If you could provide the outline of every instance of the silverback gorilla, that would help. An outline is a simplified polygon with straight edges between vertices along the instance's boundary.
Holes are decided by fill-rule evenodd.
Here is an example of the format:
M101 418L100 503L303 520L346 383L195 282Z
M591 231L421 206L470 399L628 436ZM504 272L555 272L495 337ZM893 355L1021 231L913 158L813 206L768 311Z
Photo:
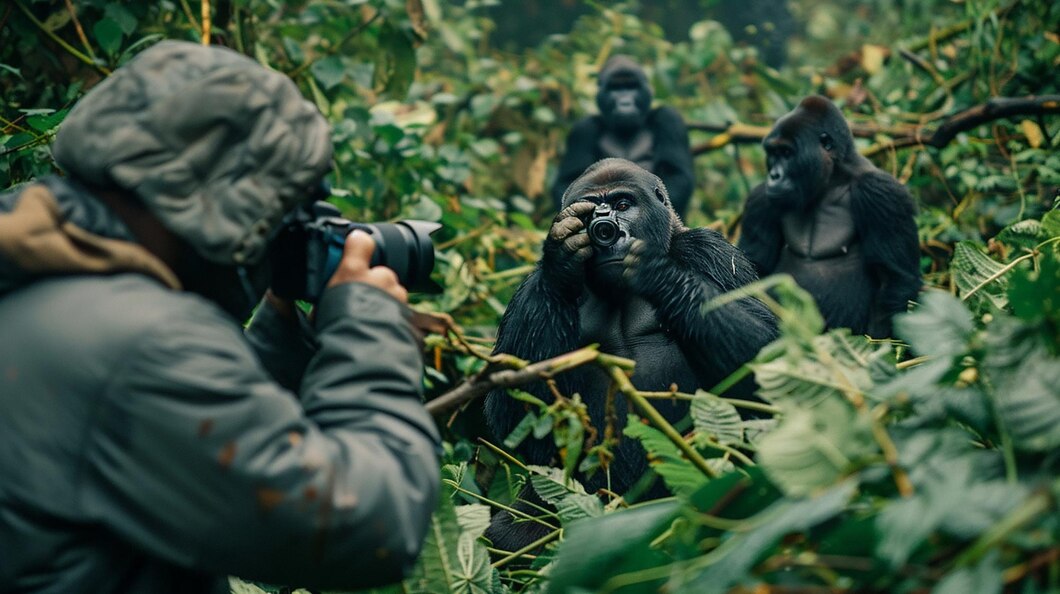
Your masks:
M599 343L601 351L636 360L632 382L640 390L661 391L675 383L682 392L712 387L750 359L777 335L774 316L758 299L744 298L703 315L699 308L710 299L757 279L750 262L715 230L685 228L672 210L665 186L659 178L631 162L610 157L591 166L565 191L562 209L551 226L538 267L520 286L502 318L495 350L533 361L557 356L590 343ZM580 393L595 428L605 428L605 403L610 380L600 369L585 367L562 373L554 379L561 394ZM622 493L648 469L644 454L636 440L621 438L610 467L610 489ZM485 417L496 439L505 439L528 412L525 406L499 389L486 396ZM499 549L515 550L546 534L536 524L523 522L514 527L510 513L497 513L487 535ZM557 452L550 435L543 439L527 438L516 451L532 464L547 464ZM659 410L673 422L687 413L687 405L660 401ZM619 394L608 416L624 425L628 406ZM547 403L555 399L543 381L525 389ZM608 485L600 471L591 477L578 476L590 490ZM750 378L733 388L729 393L749 398L755 389ZM585 229L599 225L609 228L595 231L593 241ZM538 502L531 490L520 497Z
M767 156L768 180L753 190L746 201L739 245L763 276L780 272L788 273L815 298L828 328L849 327L853 332L878 337L890 336L892 314L905 310L908 300L915 298L920 287L919 252L914 203L908 191L892 176L877 169L855 150L852 134L840 111L826 97L812 96L804 99L796 109L779 119L763 143Z
M567 145L552 192L556 210L560 210L565 190L588 167L602 158L617 157L632 161L661 178L669 193L673 209L681 216L685 216L694 185L692 159L687 129L681 116L672 108L662 106L651 110L652 92L643 69L628 56L615 55L606 62L600 72L596 101L600 114L586 117L574 124L567 139Z

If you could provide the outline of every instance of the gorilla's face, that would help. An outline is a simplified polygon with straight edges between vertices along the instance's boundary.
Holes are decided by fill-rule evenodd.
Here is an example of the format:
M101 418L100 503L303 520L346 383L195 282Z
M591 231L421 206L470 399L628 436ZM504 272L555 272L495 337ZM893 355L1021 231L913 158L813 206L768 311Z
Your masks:
M779 209L804 209L813 206L828 186L836 170L836 164L848 161L852 157L853 139L845 121L836 107L823 97L808 97L794 110L780 119L763 142L767 157L768 176L766 183L766 194Z
M613 296L622 297L616 293L624 288L624 260L634 240L641 239L668 250L673 228L673 217L664 186L659 178L631 162L620 159L606 159L595 164L569 187L564 204L586 201L597 206L585 222L593 244L593 255L587 264L587 279L590 285L602 297Z

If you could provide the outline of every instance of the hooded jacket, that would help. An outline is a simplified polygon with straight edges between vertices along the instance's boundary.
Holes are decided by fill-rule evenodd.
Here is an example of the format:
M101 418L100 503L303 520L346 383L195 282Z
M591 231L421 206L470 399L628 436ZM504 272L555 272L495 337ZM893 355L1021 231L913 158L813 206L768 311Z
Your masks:
M168 267L136 242L122 220L74 179L120 188L140 199L163 223L212 261L233 264L260 260L268 230L299 197L299 190L324 174L330 155L326 123L309 112L291 83L232 52L166 42L146 51L95 89L69 115L54 149L72 179L50 178L0 197L0 593L191 593L228 591L225 575L317 588L359 588L395 581L413 565L429 522L438 488L438 430L421 404L422 359L403 306L376 288L355 282L327 289L317 305L313 324L284 317L264 303L246 330L214 302L185 290ZM200 112L174 115L176 94ZM225 89L228 94L203 102L202 97ZM246 109L257 109L257 118L242 118Z
M318 305L314 328L306 328L262 304L245 334L238 323L207 299L171 288L164 266L134 244L121 220L74 183L54 178L0 198L0 477L0 592L110 593L226 592L228 573L269 582L332 588L360 587L398 580L415 560L432 510L438 482L436 427L420 402L422 362L417 343L397 301L371 286L352 283L328 289Z

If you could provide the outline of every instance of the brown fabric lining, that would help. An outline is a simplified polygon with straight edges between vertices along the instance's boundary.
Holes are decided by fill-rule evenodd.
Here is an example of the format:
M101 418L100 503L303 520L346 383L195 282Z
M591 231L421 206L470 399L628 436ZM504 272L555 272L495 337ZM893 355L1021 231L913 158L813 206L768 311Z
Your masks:
M0 254L26 272L40 275L53 274L138 272L155 278L171 289L181 290L181 284L170 268L154 255L135 243L102 237L85 231L71 222L62 220L58 203L47 187L39 184L30 186L23 191L12 212L0 213Z

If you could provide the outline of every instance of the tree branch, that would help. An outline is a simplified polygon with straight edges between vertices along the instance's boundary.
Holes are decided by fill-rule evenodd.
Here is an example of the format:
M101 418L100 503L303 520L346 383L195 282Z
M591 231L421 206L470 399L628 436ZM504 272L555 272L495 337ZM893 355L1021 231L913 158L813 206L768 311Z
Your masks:
M487 368L468 379L452 390L425 404L428 412L434 416L438 416L456 408L495 389L513 387L544 379L548 379L559 373L597 360L602 356L594 344L556 357L535 363L530 363L509 355L497 355ZM607 365L618 365L624 369L633 369L634 364L631 360L608 356ZM509 367L497 369L498 365Z
M856 138L873 138L881 134L891 136L892 140L876 144L861 151L867 157L881 152L917 146L945 147L960 133L992 121L1019 116L1042 116L1060 114L1060 95L1033 95L1024 97L995 97L982 104L971 107L947 117L932 131L913 125L887 127L869 124L853 124L850 129ZM769 132L770 128L739 123L723 125L704 123L689 123L688 129L718 133L711 140L691 147L693 156L713 151L732 144L752 144L761 142Z

